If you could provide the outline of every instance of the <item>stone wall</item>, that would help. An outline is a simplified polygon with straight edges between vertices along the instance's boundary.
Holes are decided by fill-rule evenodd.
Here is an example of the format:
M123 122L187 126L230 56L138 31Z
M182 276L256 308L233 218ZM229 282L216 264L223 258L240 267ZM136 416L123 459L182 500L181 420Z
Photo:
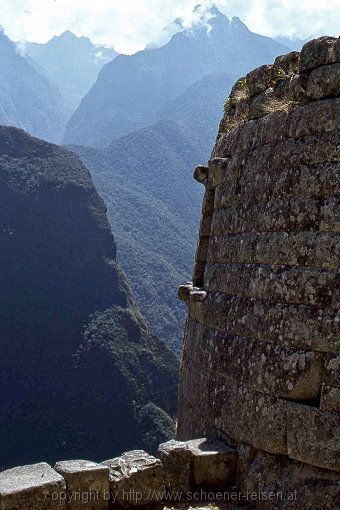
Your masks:
M296 52L277 58L274 63L254 70L235 84L225 106L225 112L208 167L197 167L194 177L206 188L192 285L181 286L179 295L188 305L180 388L178 438L185 439L206 436L223 438L239 452L238 484L244 491L276 488L287 492L298 490L297 508L340 508L340 132L340 38L323 37L306 43L300 54ZM277 508L295 508L294 504L286 502ZM274 508L273 504L263 502L262 507Z

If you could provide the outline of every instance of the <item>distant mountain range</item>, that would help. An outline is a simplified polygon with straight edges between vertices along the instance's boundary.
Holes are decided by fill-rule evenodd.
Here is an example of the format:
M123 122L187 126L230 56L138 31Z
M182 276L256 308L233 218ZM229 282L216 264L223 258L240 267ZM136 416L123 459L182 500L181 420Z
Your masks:
M150 334L135 302L125 275L116 261L116 246L107 218L104 203L95 190L89 172L75 154L57 146L31 137L22 130L0 126L0 387L0 412L1 434L0 455L2 466L38 461L43 458L52 462L67 457L103 459L133 448L144 448L153 452L159 442L171 437L174 432L174 424L170 416L176 413L178 362L162 342Z
M58 90L52 85L44 75L40 73L24 58L18 53L16 45L0 30L0 124L13 125L24 129L36 136L60 143L67 118L62 97Z
M71 31L66 31L59 36L55 36L45 44L32 43L24 41L19 44L19 46L27 57L31 59L33 65L38 71L42 71L52 84L56 85L60 92L64 100L69 115L71 115L78 106L82 98L89 90L96 81L99 72L103 65L113 60L118 55L115 51L106 47L95 45L86 37L77 37Z
M293 51L300 51L303 45L308 41L318 36L311 36L305 39L301 39L296 37L288 38L290 37L280 36L279 36L275 38L276 41L284 45L288 48Z
M92 173L96 186L107 204L109 219L117 236L118 258L129 277L139 304L153 332L165 340L175 352L180 352L185 311L177 299L177 288L180 281L190 280L198 227L202 190L192 177L195 164L207 162L223 110L223 104L235 80L254 66L273 61L276 55L289 50L273 40L254 34L238 19L229 20L214 9L210 32L202 27L196 31L183 31L174 35L167 45L158 49L149 49L129 57L118 57L102 69L95 85L84 99L67 127L78 119L74 129L75 139L84 143L91 143L98 147L71 146L85 162ZM114 136L130 131L115 140Z
M287 53L287 47L269 38L253 33L237 18L230 20L216 9L212 8L209 26L179 32L163 47L141 51L131 56L120 56L103 67L95 84L83 99L79 107L73 115L67 125L63 143L103 147L107 146L112 140L137 129L153 124L159 120L168 102L185 93L186 89L207 75L225 73L233 79L239 77L253 68L262 64L272 62L276 55ZM226 86L225 96L229 91Z
M176 20L168 31L176 32L168 43L158 49L150 47L131 56L116 56L114 51L96 46L84 37L79 38L68 32L54 38L45 45L28 43L19 49L25 52L29 67L47 76L53 90L60 89L64 108L69 111L95 79L95 75L106 59L111 59L99 72L98 79L82 100L67 125L63 141L83 158L92 173L96 184L108 207L109 219L117 236L118 246L118 258L127 274L144 315L153 333L164 339L174 351L179 352L181 348L184 311L176 296L177 287L180 282L191 278L190 272L195 249L195 242L199 219L199 205L202 190L192 179L194 165L207 161L215 137L224 102L234 81L254 67L271 62L277 55L287 53L289 49L277 41L251 32L237 17L230 20L213 7L210 12L209 26L200 24L187 31L180 20Z

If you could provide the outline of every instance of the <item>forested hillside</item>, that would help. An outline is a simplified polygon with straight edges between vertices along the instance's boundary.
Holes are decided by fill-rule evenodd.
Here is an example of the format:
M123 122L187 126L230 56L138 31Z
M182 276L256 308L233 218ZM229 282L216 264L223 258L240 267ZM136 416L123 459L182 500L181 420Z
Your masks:
M124 273L116 262L116 246L107 218L104 203L95 190L89 172L76 155L59 147L34 138L17 128L0 127L0 307L0 386L5 390L0 392L1 454L2 465L36 461L42 458L51 461L65 457L102 459L127 449L143 447L151 451L159 441L171 436L177 399L177 360L162 342L150 334L137 307Z

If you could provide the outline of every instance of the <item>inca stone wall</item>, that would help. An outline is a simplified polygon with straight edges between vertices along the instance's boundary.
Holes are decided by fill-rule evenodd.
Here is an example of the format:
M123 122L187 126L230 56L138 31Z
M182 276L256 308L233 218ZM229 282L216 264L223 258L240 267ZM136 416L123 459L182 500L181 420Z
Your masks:
M203 436L223 438L238 451L238 485L243 490L297 490L298 508L340 508L340 132L340 39L325 37L306 43L300 54L296 52L277 58L273 65L258 68L236 83L226 104L217 139L208 167L197 167L194 177L206 186L193 282L180 288L180 297L189 304L181 373L178 436L181 440ZM296 508L287 501L276 508ZM276 507L267 502L263 506Z

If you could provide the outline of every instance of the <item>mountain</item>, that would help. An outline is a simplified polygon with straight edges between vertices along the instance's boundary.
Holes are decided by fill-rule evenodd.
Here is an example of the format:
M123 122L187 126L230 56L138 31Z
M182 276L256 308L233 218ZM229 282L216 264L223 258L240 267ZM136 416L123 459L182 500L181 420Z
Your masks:
M275 38L276 41L284 45L293 51L301 51L302 46L308 41L314 38L312 36L307 38L308 39L302 39L295 37L291 37L279 36Z
M116 236L118 248L117 258L128 276L140 307L153 333L166 340L167 344L178 354L181 349L185 311L183 303L178 300L177 291L179 284L190 279L198 228L200 204L203 190L192 178L194 165L199 163L205 155L200 143L188 129L174 122L162 120L154 125L129 134L115 141L105 150L76 146L72 147L80 156L91 172L97 188L107 206L109 219Z
M175 122L179 125L184 127L194 135L202 151L202 157L200 162L207 161L210 150L216 138L219 121L223 114L223 105L230 89L237 78L233 78L231 74L221 73L218 74L209 74L191 85L180 95L166 103L159 117ZM188 171L192 170L192 163Z
M112 62L105 65L100 72L97 81L85 97L68 123L65 132L64 143L106 147L113 139L143 127L154 124L159 118L167 103L183 93L188 87L210 74L227 73L237 78L255 67L272 61L276 56L287 52L287 48L274 40L251 32L238 18L228 19L214 7L210 13L212 17L207 27L199 25L196 29L184 30L175 34L167 44L160 48L148 48L131 56L119 56Z
M161 341L150 334L136 305L126 277L116 260L116 245L107 218L104 203L95 190L90 174L76 155L65 149L31 137L24 131L9 127L0 127L0 387L1 459L2 465L66 458L94 458L101 460L127 449L142 447L152 451L161 440L172 436L177 397L177 360Z
M13 125L24 129L33 135L57 142L61 140L66 120L66 114L61 96L58 92L45 77L34 69L30 63L17 52L16 46L0 29L0 65L1 69L0 80L0 124Z
M19 46L35 67L43 72L50 82L56 85L65 101L70 116L78 106L82 98L89 90L95 82L99 72L103 65L113 60L118 54L112 49L98 45L94 45L88 38L75 36L72 32L66 31L59 36L55 36L45 44L26 42L19 43Z

